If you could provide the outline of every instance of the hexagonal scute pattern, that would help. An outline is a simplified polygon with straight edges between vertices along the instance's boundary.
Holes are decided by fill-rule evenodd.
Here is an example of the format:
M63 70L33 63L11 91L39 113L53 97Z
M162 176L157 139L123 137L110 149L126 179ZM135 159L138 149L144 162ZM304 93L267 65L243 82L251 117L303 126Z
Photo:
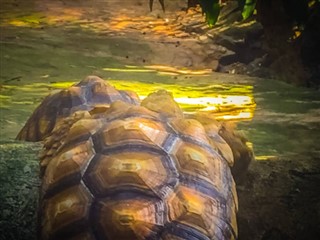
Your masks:
M43 209L41 213L42 217L41 221L42 227L42 238L45 239L62 239L62 237L72 236L74 232L79 230L78 227L84 227L88 225L88 218L92 200L92 196L84 186L80 185L76 185L63 191L48 199L43 202Z
M226 205L225 199L218 197L212 197L201 192L189 186L183 185L179 185L175 192L168 199L168 208L169 220L171 227L167 227L170 229L171 235L181 236L181 228L185 228L187 232L191 232L200 236L206 236L210 239L228 239L236 237L236 235L233 228L228 225L229 218L228 211L229 206ZM168 229L166 232L168 235Z
M19 140L33 141L34 142L43 140L50 135L55 126L59 125L62 119L72 115L75 112L81 110L90 110L97 105L101 104L108 106L113 102L118 100L132 104L139 104L140 101L137 94L127 93L124 91L119 91L99 77L93 76L89 76L77 84L76 84L68 88L52 94L46 97L33 113L30 117L25 125L18 134L16 138Z
M225 187L224 185L227 180L226 177L228 176L227 172L230 171L228 166L224 160L218 155L213 152L209 151L205 147L198 144L191 142L185 141L181 140L175 142L175 144L171 150L170 154L176 161L177 167L181 174L185 175L189 178L201 179L207 182L211 185L217 190L221 192L225 191Z
M124 119L115 120L103 127L101 135L103 136L99 136L98 142L102 140L106 147L110 146L112 147L116 145L124 145L130 143L137 143L157 146L158 147L162 145L168 135L165 127L162 123L154 121L150 119L142 118L128 118Z
M54 194L67 186L72 185L76 183L80 183L81 179L82 172L86 167L95 154L92 143L91 138L89 140L75 144L73 148L67 149L63 152L52 159L48 165L43 178L42 187L42 191L47 195Z
M210 144L206 133L204 128L201 123L196 120L192 119L175 119L170 122L170 126L176 131L180 134L186 136L190 138L192 138L197 141L200 141L206 144Z
M87 118L78 121L72 126L61 140L61 145L48 163L42 180L40 205L41 239L83 239L132 240L136 239L195 240L228 240L237 238L237 225L236 221L237 199L234 182L227 161L212 146L204 127L198 121L185 119L179 114L172 118L167 118L159 112L155 113L145 107L131 105L117 100L105 112L93 113ZM97 87L92 93L104 95L103 87Z
M96 226L97 234L101 239L147 239L149 238L156 239L157 233L164 225L165 221L165 209L164 202L155 198L151 198L141 197L133 195L128 197L128 195L120 195L119 197L109 198L99 201L94 210L94 215L96 216L94 225Z
M96 158L92 161L91 165L87 170L84 179L87 185L96 196L102 197L110 195L114 192L124 191L139 191L144 193L162 198L167 195L169 189L174 187L178 181L177 177L178 175L172 167L172 161L166 154L154 153L146 151L134 151L119 151L105 155L96 155Z

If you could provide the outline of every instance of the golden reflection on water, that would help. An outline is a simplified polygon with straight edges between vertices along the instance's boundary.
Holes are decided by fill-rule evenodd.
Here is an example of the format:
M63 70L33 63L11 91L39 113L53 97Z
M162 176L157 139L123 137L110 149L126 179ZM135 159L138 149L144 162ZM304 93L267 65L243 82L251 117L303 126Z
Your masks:
M155 70L148 69L138 68L103 68L104 71L113 72L132 72L136 73L147 72L155 72Z
M253 87L248 85L214 84L207 83L207 86L198 86L196 80L190 84L190 81L177 84L173 81L171 84L167 83L142 82L134 81L118 80L109 79L108 81L114 86L119 89L130 90L134 89L143 100L149 93L162 89L165 89L171 92L176 100L184 111L188 113L193 113L197 111L202 111L214 116L218 120L249 120L253 118L254 112L256 105L253 96ZM125 68L104 68L105 71L134 72L144 72L145 70L154 72L158 74L169 74L195 76L208 76L213 71L210 69L195 69L177 68L172 66L158 65L151 65L149 66L140 67L134 66L125 66Z
M212 69L195 69L195 70L184 68L180 68L164 65L149 65L141 67L136 66L126 65L125 68L103 68L102 70L110 72L131 72L135 73L148 72L156 72L161 75L177 75L181 74L186 75L197 75L206 76L212 73Z
M255 159L255 160L260 161L266 161L266 160L268 161L279 160L279 157L274 155L261 155L257 156L256 154Z
M202 111L214 116L218 120L251 120L253 117L256 104L255 104L252 92L248 92L248 86L244 85L237 85L236 88L247 88L242 92L234 93L236 92L228 93L229 92L221 93L222 92L215 93L213 88L210 93L203 93L203 87L199 89L195 88L188 88L186 89L180 85L168 84L162 83L130 81L126 80L119 80L109 79L108 82L118 89L127 90L135 90L142 100L152 92L162 89L166 89L172 93L176 101L186 113L194 113L198 111ZM75 82L60 82L50 84L50 88L65 88L71 86ZM215 84L216 89L220 89L224 87L223 85Z
M217 84L214 80L214 76L210 76L206 83L199 84L196 78L181 79L171 77L157 82L147 80L151 78L160 71L163 73L173 73L182 76L207 76L208 70L204 69L193 70L189 69L181 69L169 66L157 65L152 66L126 66L123 68L104 68L105 71L112 72L118 72L148 74L150 75L141 76L141 80L106 79L107 81L117 89L128 90L135 90L142 100L152 92L162 89L170 91L183 110L187 113L194 113L198 111L204 112L214 117L219 120L249 120L253 118L254 112L256 105L253 96L253 86L236 84ZM42 91L41 97L46 92L49 92L55 89L60 89L69 87L76 83L72 81L64 81L66 82L44 83L37 83L19 86L9 85L4 86L7 91L2 91L0 97L1 103L10 108L10 104L19 104L20 99L22 104L29 103L28 95L36 96L38 91ZM13 91L16 92L16 96L11 96L8 93ZM18 95L24 96L23 102ZM40 89L48 89L45 91Z
M210 117L213 117L218 120L229 121L250 121L253 117L256 106L253 95L253 86L248 85L230 84L217 84L212 76L212 80L208 80L206 84L199 85L196 79L188 79L188 81L179 81L173 78L169 78L167 82L147 82L132 80L110 79L106 81L116 88L123 90L134 90L142 100L152 92L162 89L170 91L185 113L190 114L197 112L202 112ZM5 85L0 92L0 103L2 109L21 109L21 106L29 105L28 115L36 107L44 96L51 92L66 88L76 83L73 81L65 81L67 82L43 83L37 83L25 85ZM269 160L271 156L260 156L259 160ZM140 69L130 68L134 70Z
M144 68L155 70L155 71L163 73L174 73L179 74L196 75L206 75L212 73L212 69L196 69L178 68L172 66L162 65L151 65L147 66L144 66Z

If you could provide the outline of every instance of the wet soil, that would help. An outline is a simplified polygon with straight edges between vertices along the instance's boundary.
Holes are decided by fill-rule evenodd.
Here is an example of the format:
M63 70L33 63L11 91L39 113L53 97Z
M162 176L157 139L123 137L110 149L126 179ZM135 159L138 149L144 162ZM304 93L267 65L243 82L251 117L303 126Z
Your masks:
M36 239L36 215L38 180L38 163L37 156L42 144L27 144L14 141L15 136L35 107L58 83L75 82L91 74L115 81L137 81L148 83L147 90L154 89L155 83L168 84L163 86L172 87L172 83L186 86L181 92L196 89L200 95L209 96L218 89L220 95L232 85L253 86L253 93L257 106L253 120L239 123L239 127L253 143L257 158L250 166L246 177L238 184L239 204L238 224L240 240L305 239L317 239L320 235L320 147L318 142L320 137L320 103L319 92L296 88L267 79L255 79L242 75L223 75L210 72L219 70L219 60L224 56L234 54L230 49L216 43L213 37L225 32L225 25L221 24L214 29L208 29L199 10L195 9L185 12L185 1L166 1L167 13L162 13L160 6L155 0L154 11L150 14L144 0L123 1L124 6L115 0L103 1L33 1L1 0L1 62L0 91L1 95L0 174L1 187L0 196L0 239ZM236 39L246 34L242 28L255 23L236 23L231 23L228 34ZM153 65L156 72L143 73L131 72L125 74L121 71L131 70L125 65L136 65L142 72L142 67ZM206 73L198 77L179 72L182 68L190 70L202 70ZM225 71L235 74L240 65L230 68ZM154 66L159 64L166 66L166 72ZM141 92L141 85L136 84L135 89ZM240 73L247 73L249 68L244 68ZM226 35L221 35L225 44ZM168 72L168 65L174 68Z

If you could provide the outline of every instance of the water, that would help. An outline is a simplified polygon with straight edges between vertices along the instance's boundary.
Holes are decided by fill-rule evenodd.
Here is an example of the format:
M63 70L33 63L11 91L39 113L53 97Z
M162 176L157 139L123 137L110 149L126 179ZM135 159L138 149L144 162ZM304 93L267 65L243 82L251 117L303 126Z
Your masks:
M237 117L238 112L246 113L243 119L236 119L239 123L239 129L245 133L253 145L257 159L262 159L268 156L288 155L309 151L319 151L319 145L315 144L319 138L320 100L319 93L309 89L297 88L284 83L268 79L257 79L244 76L213 73L208 73L204 75L192 75L192 71L187 74L180 74L172 76L160 73L155 66L152 70L142 67L128 67L124 65L117 68L109 68L102 77L119 89L134 89L142 97L158 89L166 89L172 92L174 96L186 112L204 111L209 110L219 118L229 116ZM19 130L35 108L47 94L58 89L67 87L76 82L72 81L64 82L67 77L61 76L61 81L48 82L47 80L28 84L11 85L7 84L3 85L1 93L1 131L0 142L13 141ZM217 106L224 111L229 111L217 115ZM233 111L235 105L237 109Z

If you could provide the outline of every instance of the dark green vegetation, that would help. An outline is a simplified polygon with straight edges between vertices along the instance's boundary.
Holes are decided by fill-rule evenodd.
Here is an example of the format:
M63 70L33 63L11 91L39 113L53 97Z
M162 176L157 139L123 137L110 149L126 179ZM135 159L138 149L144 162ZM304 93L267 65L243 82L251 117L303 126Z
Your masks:
M281 1L273 0L261 0L257 2L257 20L263 25L265 47L268 54L266 65L269 65L270 69L274 71L279 79L288 82L302 86L315 87L319 87L320 83L320 55L318 54L320 51L320 1L289 1L285 0ZM309 7L307 3L312 2Z
M187 4L187 8L194 7L199 3L201 7L203 12L206 16L206 20L209 26L211 27L216 24L217 21L220 13L220 9L221 9L223 5L222 4L223 1L219 0L188 0ZM238 4L240 9L241 9L243 20L245 20L250 17L253 13L255 8L256 2L256 0L238 0ZM164 0L159 0L160 3L163 10L164 11L165 11L165 7ZM153 6L153 0L149 0L150 11L151 10L152 12Z
M40 150L40 144L29 144L14 142L2 143L0 145L0 183L1 187L0 194L0 240L27 239L35 239L36 234L37 214L36 207L37 209L38 191L39 184L38 175L38 158L37 156Z
M285 15L287 15L294 21L298 24L306 24L308 20L313 13L314 10L320 2L319 0L282 0L274 7L282 8L282 5L284 5L285 11ZM216 24L220 13L220 9L229 2L232 2L227 0L223 1L219 0L188 0L187 8L194 7L199 3L203 12L206 16L206 20L210 27ZM272 1L262 0L237 0L238 4L238 8L240 9L243 20L245 20L253 14L256 7L257 1L259 6L264 4L268 5L272 5ZM164 0L159 0L159 1L164 12L165 10L165 5ZM153 4L153 0L149 0L150 11L152 11ZM287 16L283 16L284 19Z
M318 88L320 84L320 53L320 35L320 0L238 0L238 7L228 14L230 15L236 11L241 11L242 19L238 18L238 21L245 20L251 17L256 9L257 11L254 17L262 24L264 33L263 36L263 47L267 54L262 65L270 69L277 78L283 81L292 83L301 86L313 87ZM189 0L187 8L192 7L199 3L205 16L207 23L210 27L214 27L215 24L219 25L219 17L221 10L234 1L204 0Z

